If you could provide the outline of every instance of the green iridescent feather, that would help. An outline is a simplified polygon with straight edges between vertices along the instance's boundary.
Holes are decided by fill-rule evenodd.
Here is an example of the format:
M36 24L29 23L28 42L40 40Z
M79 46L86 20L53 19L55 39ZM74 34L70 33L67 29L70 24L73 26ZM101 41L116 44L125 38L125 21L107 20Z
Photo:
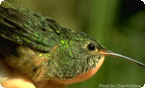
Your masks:
M0 35L10 40L20 44L25 44L36 49L43 51L49 51L55 45L58 40L58 34L54 32L62 30L61 29L61 27L53 20L49 18L42 16L39 14L33 12L27 9L10 4L6 2L3 2L0 6ZM53 39L54 42L49 42Z

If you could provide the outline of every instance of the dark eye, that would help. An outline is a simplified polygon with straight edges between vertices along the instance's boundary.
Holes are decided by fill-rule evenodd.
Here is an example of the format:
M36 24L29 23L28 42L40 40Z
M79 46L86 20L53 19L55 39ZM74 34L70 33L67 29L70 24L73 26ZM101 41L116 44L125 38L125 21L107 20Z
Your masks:
M89 49L87 50L94 51L96 48L94 44L88 44L87 48Z

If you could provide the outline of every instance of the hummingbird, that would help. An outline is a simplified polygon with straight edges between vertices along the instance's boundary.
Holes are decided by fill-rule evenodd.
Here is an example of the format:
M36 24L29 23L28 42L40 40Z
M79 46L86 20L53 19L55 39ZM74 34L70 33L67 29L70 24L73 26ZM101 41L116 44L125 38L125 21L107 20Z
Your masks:
M103 46L94 38L89 35L89 34L76 30L69 29L64 27L60 25L54 20L51 18L42 15L20 6L3 1L1 5L0 6L0 55L5 63L11 68L16 70L25 75L29 78L34 81L39 81L55 79L69 79L74 78L80 74L83 74L96 67L102 57L107 56L113 56L125 59L130 61L143 67L145 67L145 64L136 60L120 54L114 52L107 49Z

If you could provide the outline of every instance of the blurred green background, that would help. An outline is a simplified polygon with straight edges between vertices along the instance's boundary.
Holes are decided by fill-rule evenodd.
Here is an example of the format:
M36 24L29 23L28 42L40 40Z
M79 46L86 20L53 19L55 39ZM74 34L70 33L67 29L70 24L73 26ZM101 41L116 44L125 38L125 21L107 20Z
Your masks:
M140 61L144 63L145 63L145 5L139 0L6 0L13 3L16 3L32 10L40 13L45 16L48 16L54 19L60 24L68 28L79 30L83 31L88 33L94 37L103 44L106 48L119 53L135 58ZM106 59L103 65L99 71L97 72L95 76L84 82L79 83L77 84L69 85L68 88L99 88L99 84L107 85L111 84L114 85L119 84L121 85L132 84L144 86L142 85L145 84L145 69L129 62L119 59L111 57L106 57ZM138 87L127 87L130 88L140 88Z

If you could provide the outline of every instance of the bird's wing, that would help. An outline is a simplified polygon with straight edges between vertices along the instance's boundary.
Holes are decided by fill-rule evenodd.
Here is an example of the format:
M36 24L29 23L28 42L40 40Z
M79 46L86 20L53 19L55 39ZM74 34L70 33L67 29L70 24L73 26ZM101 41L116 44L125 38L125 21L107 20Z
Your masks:
M2 3L0 6L0 36L5 38L18 44L21 44L26 45L39 50L44 51L49 51L53 47L55 46L57 42L59 37L58 36L61 29L61 27L53 20L49 18L43 16L37 13L35 13L25 8L16 6L16 5L11 4L6 2L2 2Z

